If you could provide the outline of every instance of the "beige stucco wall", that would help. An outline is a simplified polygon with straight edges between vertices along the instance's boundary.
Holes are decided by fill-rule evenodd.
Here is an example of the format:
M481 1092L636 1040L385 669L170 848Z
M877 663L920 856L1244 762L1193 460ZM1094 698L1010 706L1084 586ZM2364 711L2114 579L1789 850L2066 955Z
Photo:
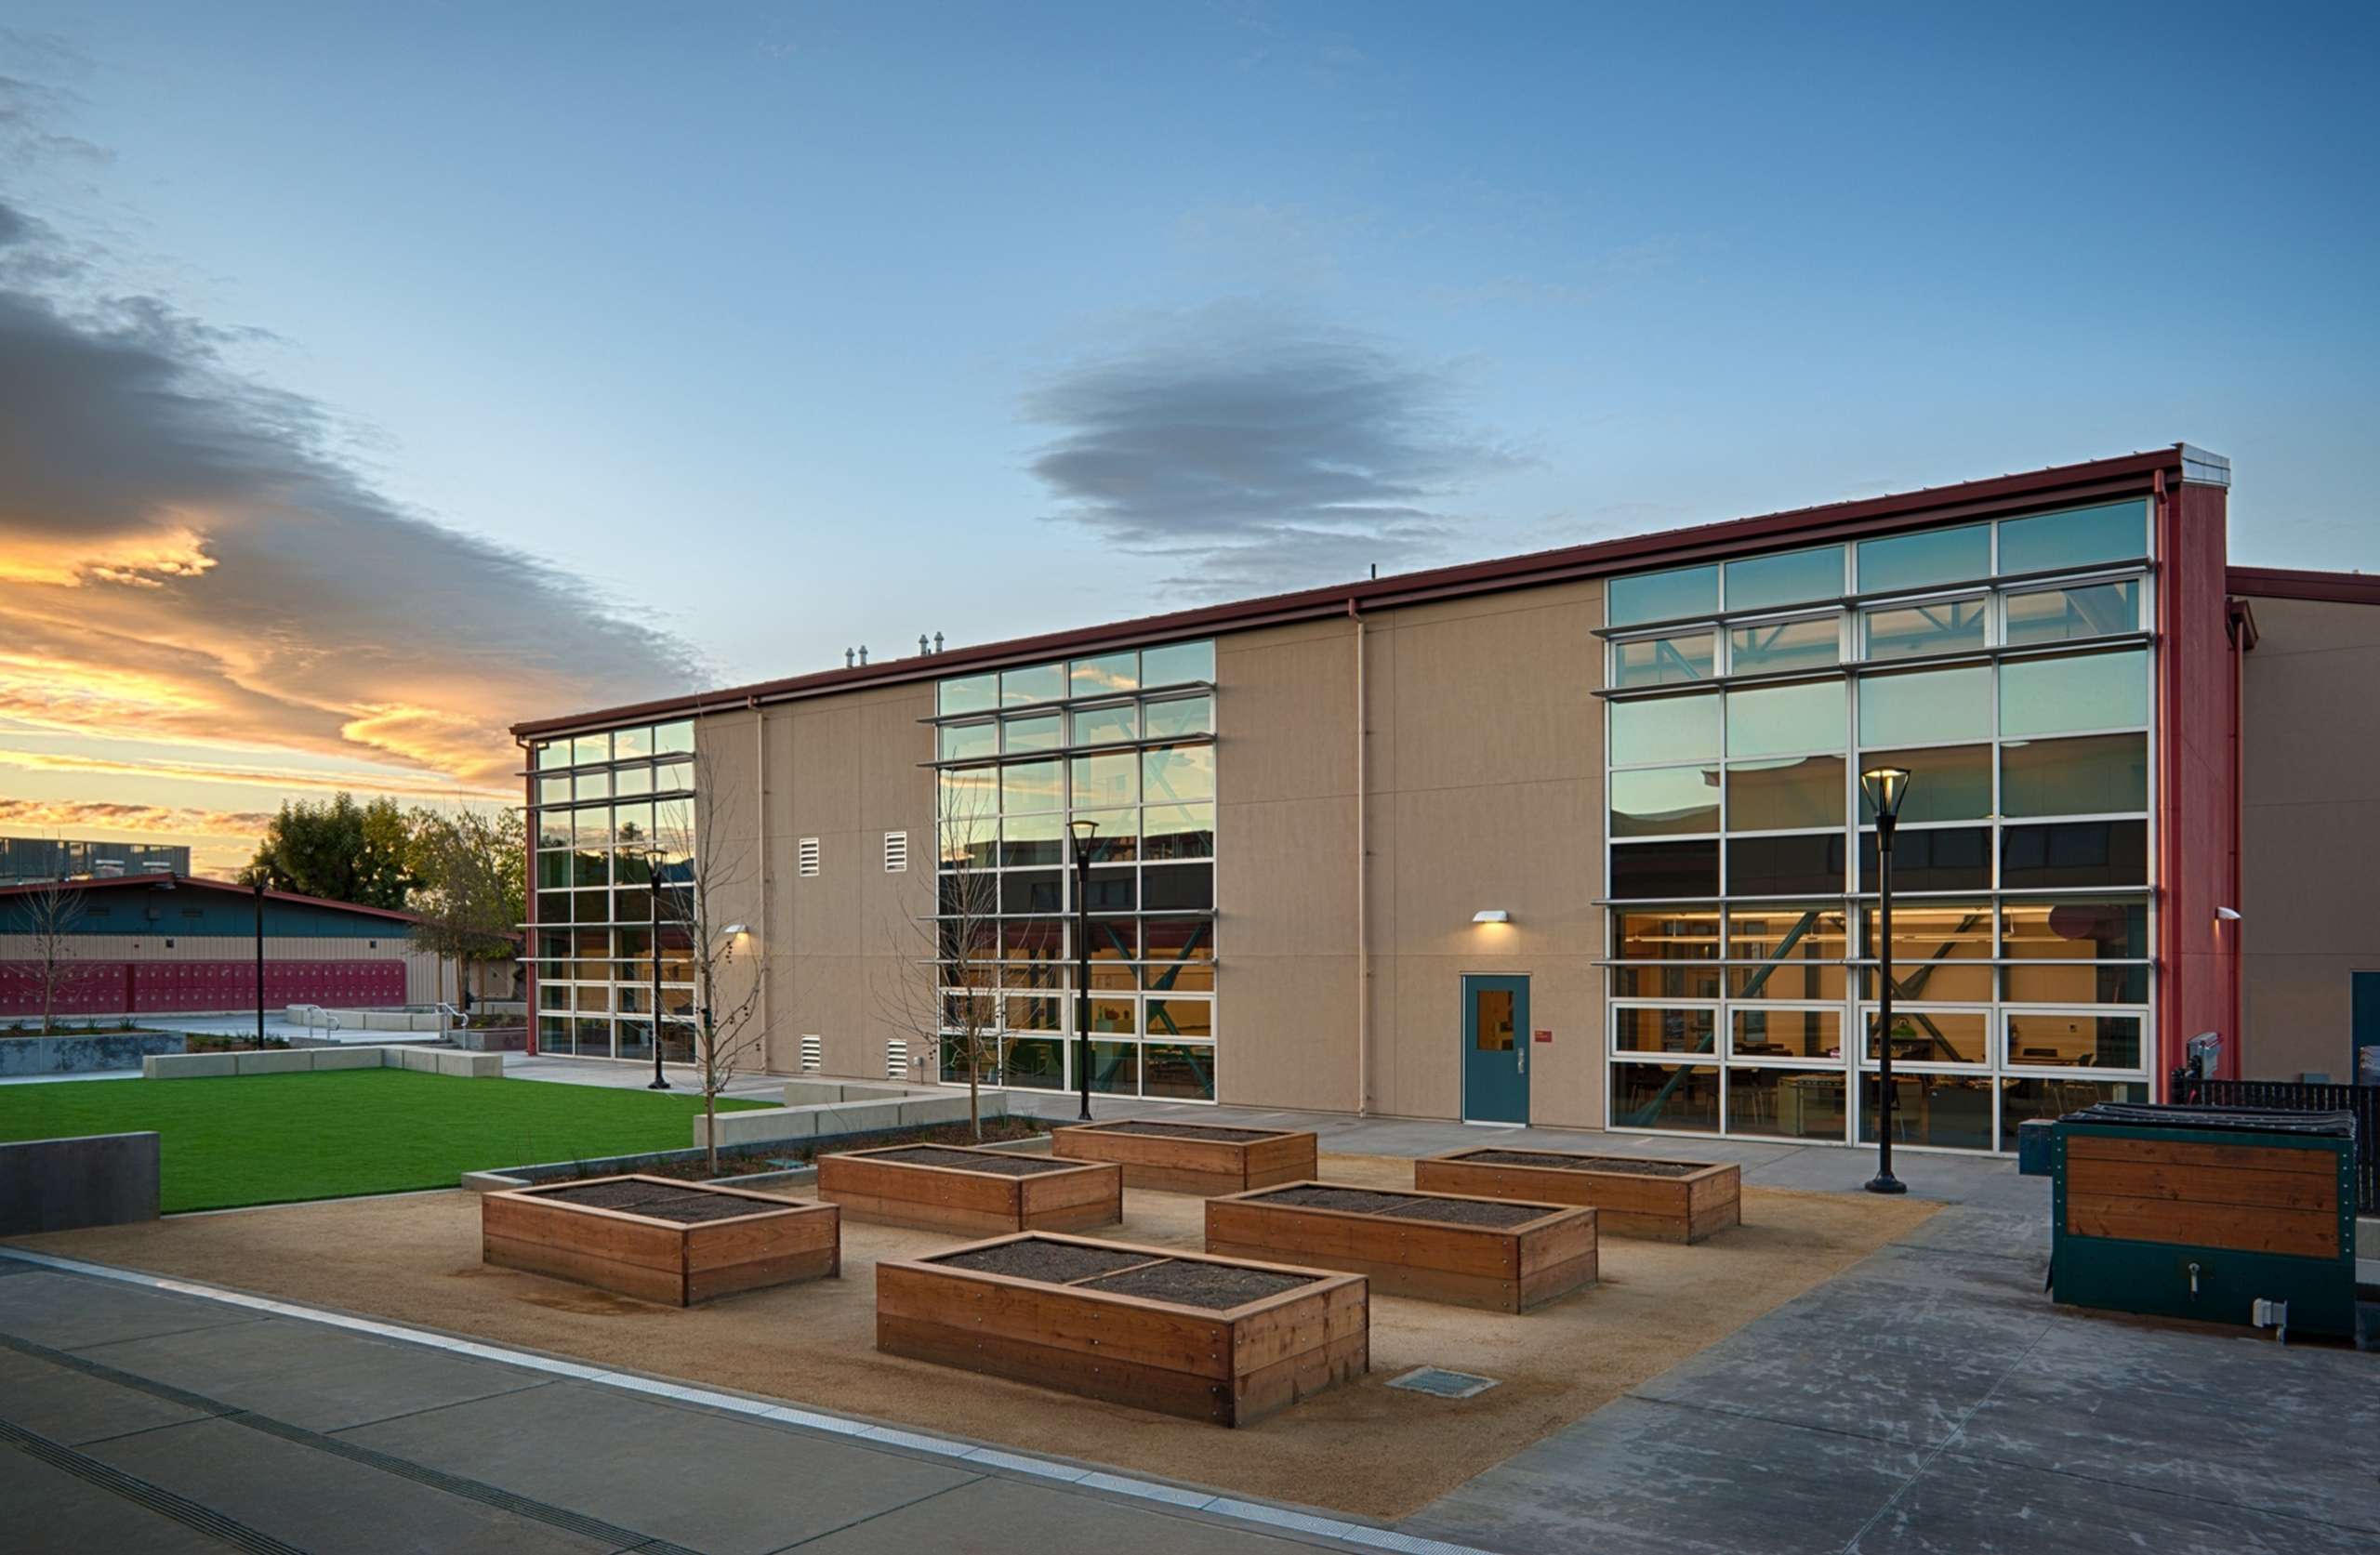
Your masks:
M2260 597L2251 602L2260 636L2243 664L2242 985L2245 1075L2284 1079L2313 1071L2345 1081L2350 1061L2350 971L2380 971L2380 720L2372 711L2380 678L2380 607Z

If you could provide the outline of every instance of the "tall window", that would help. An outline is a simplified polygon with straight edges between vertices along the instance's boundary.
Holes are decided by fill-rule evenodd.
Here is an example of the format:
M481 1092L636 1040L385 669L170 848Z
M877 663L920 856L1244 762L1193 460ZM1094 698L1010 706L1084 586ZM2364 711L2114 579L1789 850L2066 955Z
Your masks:
M1874 1072L1884 1041L1894 1045L1897 1141L1964 1150L2013 1149L2017 1124L2104 1099L2145 1099L2151 1056L2150 668L2146 503L1960 525L1614 579L1607 593L1607 876L1611 1009L1608 1122L1614 1127L1802 1140L1872 1140L1880 1109ZM1884 761L1915 773L1895 843L1895 1025L1877 1031L1876 836L1856 774Z
M945 679L936 688L935 754L942 797L937 858L945 880L962 871L992 873L1000 945L995 997L999 1055L996 1084L1058 1090L1077 1085L1077 884L1068 824L1081 818L1098 823L1088 890L1092 1090L1165 1100L1212 1100L1215 1094L1214 903L1215 758L1214 647L1209 640L1095 655ZM945 1072L956 1078L956 1044L945 1044ZM950 988L949 1001L983 995Z
M538 1047L542 1052L652 1061L654 1037L654 979L659 973L660 1038L671 1061L692 1061L694 1043L694 976L681 913L673 913L666 893L692 890L694 846L694 724L681 720L538 741L530 749L534 773L535 926ZM656 926L655 891L664 894Z

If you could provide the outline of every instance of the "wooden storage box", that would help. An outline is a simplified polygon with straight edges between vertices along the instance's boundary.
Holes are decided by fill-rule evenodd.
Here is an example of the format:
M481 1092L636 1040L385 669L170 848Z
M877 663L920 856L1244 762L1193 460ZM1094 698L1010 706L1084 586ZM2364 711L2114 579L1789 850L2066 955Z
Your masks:
M1225 1194L1315 1178L1317 1167L1317 1137L1311 1131L1271 1130L1155 1120L1130 1120L1061 1127L1052 1131L1053 1154L1064 1158L1120 1164L1126 1186L1203 1195Z
M1076 1161L972 1147L912 1144L823 1155L818 1160L818 1194L856 1219L982 1235L1037 1230L1081 1231L1121 1220L1122 1171L1115 1164Z
M1685 1243L1695 1243L1740 1223L1739 1168L1736 1164L1498 1147L1474 1147L1415 1163L1415 1187L1427 1191L1594 1207L1601 1234Z
M1359 1275L1037 1232L979 1242L925 1260L879 1264L877 1347L885 1352L1028 1382L1121 1404L1231 1426L1246 1425L1369 1370L1367 1284Z
M840 1274L840 1210L831 1204L797 1203L740 1189L633 1174L538 1186L482 1195L483 1261L553 1276L657 1302L687 1307L725 1294Z
M1597 1276L1596 1209L1417 1192L1378 1191L1308 1181L1207 1201L1206 1243L1209 1253L1284 1259L1365 1274L1376 1292L1509 1312L1524 1312L1596 1282Z

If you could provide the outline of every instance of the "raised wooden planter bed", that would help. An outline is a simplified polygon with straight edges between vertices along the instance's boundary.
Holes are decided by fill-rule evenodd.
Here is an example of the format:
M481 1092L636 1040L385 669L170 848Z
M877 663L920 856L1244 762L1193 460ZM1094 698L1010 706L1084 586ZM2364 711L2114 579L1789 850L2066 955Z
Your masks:
M1739 1167L1736 1164L1494 1147L1476 1147L1415 1162L1415 1186L1421 1190L1594 1207L1601 1234L1691 1244L1740 1223Z
M1053 1154L1063 1158L1117 1163L1123 1167L1123 1183L1131 1187L1205 1195L1225 1194L1315 1178L1317 1167L1317 1137L1311 1131L1271 1130L1153 1120L1122 1120L1053 1129Z
M483 1260L489 1264L539 1272L669 1305L689 1306L724 1295L840 1273L840 1208L830 1204L797 1203L739 1189L628 1174L537 1186L482 1195Z
M877 1348L894 1354L1016 1379L1125 1405L1232 1426L1246 1425L1368 1370L1368 1290L1361 1275L1036 1232L976 1243L924 1260L879 1264Z
M1510 1312L1527 1312L1597 1280L1596 1210L1590 1208L1416 1192L1382 1191L1303 1181L1206 1202L1206 1245L1210 1254L1284 1258L1366 1275L1380 1293Z
M981 1234L1042 1230L1080 1231L1121 1220L1122 1172L1115 1164L1061 1160L982 1148L908 1145L828 1154L818 1158L818 1193L857 1219Z

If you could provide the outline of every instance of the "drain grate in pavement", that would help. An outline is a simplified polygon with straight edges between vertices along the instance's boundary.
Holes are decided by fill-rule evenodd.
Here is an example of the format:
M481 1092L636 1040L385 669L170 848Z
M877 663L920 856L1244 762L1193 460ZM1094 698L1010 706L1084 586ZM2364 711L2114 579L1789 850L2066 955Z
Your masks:
M1419 1391L1448 1399L1462 1399L1474 1396L1498 1385L1498 1379L1436 1367L1421 1367L1393 1379L1388 1385L1395 1388Z

